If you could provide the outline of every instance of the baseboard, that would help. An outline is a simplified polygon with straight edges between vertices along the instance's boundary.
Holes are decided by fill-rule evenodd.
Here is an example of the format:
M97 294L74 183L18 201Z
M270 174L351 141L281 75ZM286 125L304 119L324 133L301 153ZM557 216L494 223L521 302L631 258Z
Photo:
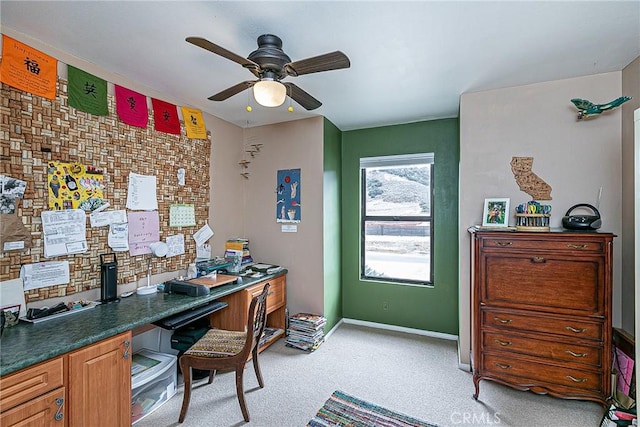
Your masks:
M392 325L378 323L353 319L343 318L332 330L342 323L350 324L394 331L401 332L430 337L448 340L457 341L459 336L455 335L437 332Z

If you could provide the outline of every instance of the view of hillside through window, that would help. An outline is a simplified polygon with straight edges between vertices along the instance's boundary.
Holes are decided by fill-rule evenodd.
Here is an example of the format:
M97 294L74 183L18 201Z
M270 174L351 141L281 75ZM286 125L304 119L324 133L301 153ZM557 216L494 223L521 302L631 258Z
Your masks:
M431 190L432 164L422 164L363 168L362 180L363 190L363 221L362 276L368 278L388 279L405 282L431 283L431 244L431 227L432 221Z

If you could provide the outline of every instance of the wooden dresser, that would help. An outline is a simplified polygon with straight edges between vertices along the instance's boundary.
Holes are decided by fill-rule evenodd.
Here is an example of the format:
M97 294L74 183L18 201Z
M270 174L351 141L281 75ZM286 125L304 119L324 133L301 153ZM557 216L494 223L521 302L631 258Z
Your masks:
M471 304L472 371L475 388L474 398L478 399L480 379L495 381L514 388L564 398L590 400L605 403L610 394L611 380L612 319L611 314L612 284L612 246L614 235L609 233L476 231L470 228L472 275Z

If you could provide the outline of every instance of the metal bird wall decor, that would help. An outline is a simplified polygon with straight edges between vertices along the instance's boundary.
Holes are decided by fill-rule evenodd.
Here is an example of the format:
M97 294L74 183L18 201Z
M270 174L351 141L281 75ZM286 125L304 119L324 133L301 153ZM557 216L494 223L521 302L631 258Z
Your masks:
M608 103L602 104L595 104L590 101L578 98L571 99L571 101L579 110L577 119L589 118L591 116L600 114L604 111L610 110L620 106L625 102L631 99L631 97L626 96L622 96Z

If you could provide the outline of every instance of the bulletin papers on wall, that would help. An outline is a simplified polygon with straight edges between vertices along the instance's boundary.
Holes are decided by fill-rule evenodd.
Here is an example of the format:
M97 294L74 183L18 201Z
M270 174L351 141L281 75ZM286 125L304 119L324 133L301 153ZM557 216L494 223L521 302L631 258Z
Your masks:
M72 254L83 253L88 250L88 245L86 239L86 221L85 212L80 209L67 209L69 210L51 211L43 211L41 215L43 231L44 255L47 258Z
M126 211L124 210L113 210L109 211L103 210L110 205L107 203L89 215L91 227L102 227L109 226L108 241L109 247L116 251L129 251L128 238L128 227Z
M194 204L171 204L170 207L170 227L196 226L195 209Z
M158 209L156 194L157 181L155 176L147 176L134 173L129 173L129 178L127 198L126 208L133 210L147 210L149 211Z
M130 254L132 256L151 253L149 246L152 243L160 241L159 234L159 215L157 211L148 211L144 212L128 212L128 226L129 228L128 239Z
M206 224L198 230L193 236L196 243L197 252L196 257L196 261L203 260L207 260L211 259L211 248L209 244L207 244L208 241L214 234L213 230L208 226L210 225Z
M178 234L176 235L166 237L166 243L168 247L168 251L166 257L171 257L184 254L185 250L184 234Z
M78 162L72 163L66 163L52 161L48 163L47 174L48 184L49 208L54 210L73 209L81 209L85 211L92 211L98 208L105 203L103 197L104 182L103 171L87 166Z
M31 264L26 264L21 267L20 276L23 281L24 291L28 290L57 285L66 284L70 282L69 261L53 261Z
M299 223L301 220L301 209L300 198L301 194L300 175L300 169L291 169L287 170L281 170L277 171L276 219L278 223Z

